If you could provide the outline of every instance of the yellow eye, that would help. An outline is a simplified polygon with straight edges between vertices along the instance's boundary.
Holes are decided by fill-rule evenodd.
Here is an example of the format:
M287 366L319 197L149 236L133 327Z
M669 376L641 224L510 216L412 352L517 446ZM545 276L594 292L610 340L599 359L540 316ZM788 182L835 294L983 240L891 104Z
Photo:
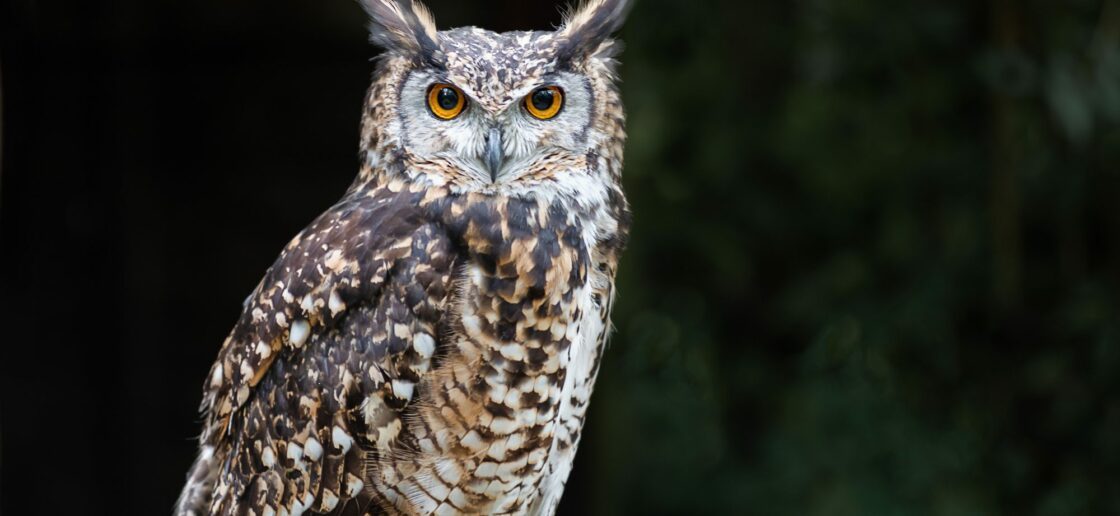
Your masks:
M450 120L456 118L463 112L466 102L463 93L457 88L451 85L442 83L433 85L429 90L428 97L428 102L431 112L437 117L444 120Z
M548 120L553 118L558 115L564 104L564 97L563 92L559 87L553 86L537 88L525 98L525 106L528 112L537 119L544 120Z

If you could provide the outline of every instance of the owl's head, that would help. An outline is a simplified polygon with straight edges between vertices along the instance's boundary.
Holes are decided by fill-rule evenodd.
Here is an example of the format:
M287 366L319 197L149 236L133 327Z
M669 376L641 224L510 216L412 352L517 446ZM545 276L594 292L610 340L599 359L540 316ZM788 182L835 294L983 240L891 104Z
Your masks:
M596 169L609 176L618 176L624 137L622 107L615 84L615 55L620 46L610 37L621 26L629 2L625 0L590 0L567 16L566 21L555 31L496 33L472 27L438 31L428 9L414 0L360 0L371 18L371 40L385 50L368 96L363 121L362 146L369 169L382 169L408 175L410 180L443 185L466 191L497 191L520 188Z

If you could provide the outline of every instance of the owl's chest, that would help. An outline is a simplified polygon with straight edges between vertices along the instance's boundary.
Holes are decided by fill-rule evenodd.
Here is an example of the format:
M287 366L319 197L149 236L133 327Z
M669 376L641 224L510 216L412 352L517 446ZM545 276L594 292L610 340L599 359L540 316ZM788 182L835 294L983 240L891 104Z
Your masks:
M461 230L464 254L444 317L441 354L437 368L422 380L415 416L408 424L415 451L400 473L411 480L396 486L410 500L422 500L429 495L438 506L445 502L459 513L535 513L554 506L569 471L606 328L605 299L609 299L609 279L599 267L594 251L595 227L571 220L563 209L524 208L510 202L495 208L504 215L499 222L488 220L488 209L468 206L458 211L469 221L448 227Z
M585 338L588 318L600 318L592 295L586 246L546 240L512 245L513 252L469 260L461 270L454 299L449 303L447 329L444 341L448 353L420 388L424 396L411 427L419 452L414 464L432 473L415 475L419 492L433 491L457 498L456 508L462 512L526 512L556 467L552 459L562 437L567 449L571 443L566 402L581 381L574 381L573 374L586 375L592 355L586 352L594 339Z
M453 315L457 320L450 335L448 356L421 389L426 397L411 428L421 450L415 463L432 473L412 476L419 480L419 492L436 491L456 500L455 509L465 513L526 512L550 471L550 457L554 454L563 426L561 418L565 398L570 394L573 360L586 359L578 350L585 348L583 318L599 316L589 309L591 298L584 283L544 291L540 296L518 296L525 285L502 286L500 292L493 289L502 278L489 277L480 265L468 265Z

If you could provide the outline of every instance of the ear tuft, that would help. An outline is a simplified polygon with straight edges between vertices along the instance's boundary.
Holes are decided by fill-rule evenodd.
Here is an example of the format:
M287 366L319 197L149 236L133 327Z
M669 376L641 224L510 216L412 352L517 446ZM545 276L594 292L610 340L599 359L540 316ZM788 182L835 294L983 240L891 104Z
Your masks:
M558 51L558 60L562 62L583 59L597 54L603 44L609 42L611 35L620 29L632 4L631 0L586 0L580 7L571 12L558 32L562 42Z
M358 0L370 17L370 42L387 50L414 55L418 58L430 59L438 49L436 25L428 9L418 1L412 0Z

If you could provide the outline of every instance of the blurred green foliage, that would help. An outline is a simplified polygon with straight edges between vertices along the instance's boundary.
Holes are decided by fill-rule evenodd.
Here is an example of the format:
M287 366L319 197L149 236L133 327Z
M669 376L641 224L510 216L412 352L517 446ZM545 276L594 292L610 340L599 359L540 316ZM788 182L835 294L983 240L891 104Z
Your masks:
M604 363L577 472L587 476L597 513L823 515L1120 514L1120 218L1113 207L1120 197L1120 2L810 0L767 2L639 0L625 30L624 93L630 115L626 181L636 220L615 306L616 334Z

